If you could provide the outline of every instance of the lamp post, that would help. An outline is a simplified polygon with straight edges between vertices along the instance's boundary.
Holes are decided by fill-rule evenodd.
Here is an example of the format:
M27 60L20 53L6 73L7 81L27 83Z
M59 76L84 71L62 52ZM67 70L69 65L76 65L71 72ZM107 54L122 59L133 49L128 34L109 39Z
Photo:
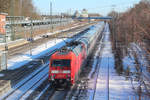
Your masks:
M13 23L14 25L14 7L15 1L13 0L11 0L11 7L10 12L12 17L11 18L11 40L15 41L13 40L15 40L15 35L14 28Z
M117 6L113 5L112 6L113 16L112 20L113 26L112 25L113 29L112 27L113 31L113 39L115 43L115 49L117 46L117 36L115 32L115 16L114 11L115 13L115 7Z
M30 56L32 56L32 51L33 39L33 23L32 18L30 18L31 22L30 23L31 28L30 29L30 37L26 40L30 42L29 44L30 52Z
M47 43L48 35L46 34L42 36L42 37L46 39L45 46L46 49L47 47Z
M53 28L52 17L52 2L50 0L50 18L51 22L50 20L51 24L51 32L53 32Z
M22 15L23 17L22 13L23 9L23 2L24 1L20 0L20 12L19 12L21 17Z
M6 71L8 66L7 65L8 60L7 62L8 56L8 50L7 39L7 35L5 33L5 40L4 38L5 44L5 52L4 50L5 57L5 65Z

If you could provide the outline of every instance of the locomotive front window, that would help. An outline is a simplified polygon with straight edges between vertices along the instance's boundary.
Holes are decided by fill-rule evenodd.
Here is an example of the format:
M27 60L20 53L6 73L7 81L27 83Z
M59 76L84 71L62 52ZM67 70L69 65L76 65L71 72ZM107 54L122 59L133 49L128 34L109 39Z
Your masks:
M70 62L72 61L68 60L53 60L52 62L52 66L55 67L59 66L66 67L70 67Z

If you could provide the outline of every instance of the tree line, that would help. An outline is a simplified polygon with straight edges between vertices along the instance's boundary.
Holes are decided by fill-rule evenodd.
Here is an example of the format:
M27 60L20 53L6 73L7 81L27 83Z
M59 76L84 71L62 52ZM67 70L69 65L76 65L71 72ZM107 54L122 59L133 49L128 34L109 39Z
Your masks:
M118 61L119 62L121 62L123 57L124 56L127 54L127 49L130 45L130 43L136 43L140 45L149 55L150 51L150 1L148 0L143 0L138 3L139 4L134 5L134 7L127 10L126 12L120 13L113 11L110 14L109 12L109 16L113 16L113 20L110 21L110 29L112 34L111 34L113 46L114 53L115 51L116 58ZM119 67L118 67L120 71L120 68L122 71L122 67ZM150 60L150 56L148 59ZM125 55L122 54L124 54L125 51ZM120 66L120 64L118 65L119 66ZM118 57L119 55L119 59ZM117 62L115 63L117 64Z
M143 0L138 4L137 4L132 8L131 8L127 11L123 13L118 13L114 11L109 14L109 15L115 17L113 18L115 19L110 22L111 28L112 33L115 33L115 36L112 35L114 40L114 41L122 43L122 45L128 46L131 42L142 43L144 43L147 47L148 48L150 44L150 1L148 0ZM114 29L112 28L115 27Z
M39 16L37 11L34 5L33 4L32 0L0 0L0 12L7 13L8 13L9 16L21 16L30 17L28 16L33 17L35 18Z

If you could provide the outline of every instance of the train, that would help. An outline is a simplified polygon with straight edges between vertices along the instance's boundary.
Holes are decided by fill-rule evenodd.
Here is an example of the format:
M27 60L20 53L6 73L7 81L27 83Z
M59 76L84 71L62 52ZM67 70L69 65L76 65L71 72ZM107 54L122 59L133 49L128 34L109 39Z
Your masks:
M52 54L49 60L50 61L49 66L49 75L48 79L51 83L56 84L69 84L69 86L74 85L75 83L78 79L81 72L82 66L86 63L87 59L87 58L95 44L97 39L103 32L103 31L105 24L104 22L100 22L90 27L90 29L77 38L72 41Z

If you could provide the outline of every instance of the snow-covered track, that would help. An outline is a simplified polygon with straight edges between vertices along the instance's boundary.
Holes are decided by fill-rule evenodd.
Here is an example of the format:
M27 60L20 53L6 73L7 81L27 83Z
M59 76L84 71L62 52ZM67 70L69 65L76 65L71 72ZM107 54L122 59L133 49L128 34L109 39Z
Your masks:
M27 77L22 81L18 83L15 87L12 87L15 89L11 89L9 93L3 98L1 99L6 100L17 100L22 97L24 97L22 96L28 92L28 91L32 89L32 87L33 87L38 83L41 81L45 81L43 79L49 78L48 77L48 66L49 65L48 63L46 64L34 72L32 73L33 74ZM17 97L14 96L17 95Z

